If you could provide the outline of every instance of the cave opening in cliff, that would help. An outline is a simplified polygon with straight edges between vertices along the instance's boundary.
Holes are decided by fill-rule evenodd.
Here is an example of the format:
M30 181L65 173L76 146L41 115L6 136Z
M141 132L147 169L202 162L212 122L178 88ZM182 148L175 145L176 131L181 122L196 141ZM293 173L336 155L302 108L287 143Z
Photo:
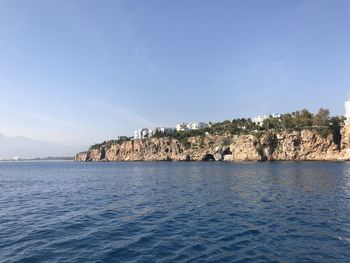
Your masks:
M213 155L211 154L207 154L203 156L202 161L215 161L215 159Z

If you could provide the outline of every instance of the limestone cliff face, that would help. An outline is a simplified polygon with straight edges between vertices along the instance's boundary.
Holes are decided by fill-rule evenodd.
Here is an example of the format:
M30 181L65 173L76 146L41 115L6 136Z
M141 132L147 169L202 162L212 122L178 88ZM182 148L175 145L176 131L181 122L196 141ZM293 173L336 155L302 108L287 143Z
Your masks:
M271 134L261 137L260 143L262 150L262 157L268 160L337 160L341 159L341 153L338 145L334 144L333 135L331 134L324 138L320 136L317 132L306 130L304 130L299 132Z
M105 154L104 158L109 161L136 161L177 160L185 160L186 156L184 153L184 148L177 140L173 140L168 138L163 138L161 139L156 139L140 140L128 141L121 143L116 143L105 147Z
M75 156L75 161L166 161L170 160L183 161L189 160L197 161L201 160L208 161L262 161L306 160L350 160L350 127L346 126L341 131L342 138L340 146L334 142L332 133L323 138L317 131L306 130L290 132L275 132L271 131L261 135L256 134L246 135L230 135L224 136L212 135L208 135L204 137L192 137L188 139L186 145L175 139L171 138L155 138L144 140L137 140L103 145L99 149L95 149L85 152L80 153Z

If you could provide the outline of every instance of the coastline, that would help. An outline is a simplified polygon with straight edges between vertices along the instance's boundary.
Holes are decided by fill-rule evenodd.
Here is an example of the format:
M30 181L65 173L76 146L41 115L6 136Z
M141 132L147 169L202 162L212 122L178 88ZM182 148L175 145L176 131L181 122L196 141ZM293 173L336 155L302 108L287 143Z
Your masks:
M350 139L349 126L344 126L341 131L341 140L337 143L330 133L325 136L320 135L317 131L311 130L306 130L286 132L286 131L281 132L271 131L258 135L254 134L236 135L210 135L189 137L184 143L174 138L168 137L105 143L100 145L87 151L79 153L75 156L74 161L90 162L107 162L120 161L124 162L137 161L207 161L242 162L287 161L345 161L350 160L350 150L349 145Z

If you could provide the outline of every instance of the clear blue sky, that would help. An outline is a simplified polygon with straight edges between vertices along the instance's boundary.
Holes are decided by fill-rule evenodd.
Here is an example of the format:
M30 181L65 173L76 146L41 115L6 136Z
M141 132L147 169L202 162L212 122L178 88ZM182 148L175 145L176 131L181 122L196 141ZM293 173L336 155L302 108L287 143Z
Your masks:
M189 0L128 1L50 0L0 0L0 132L10 136L21 135L65 144L86 145L125 134L130 136L135 128L168 125L172 126L181 121L214 121L272 113L289 112L306 107L315 113L321 106L329 108L332 114L343 114L344 102L350 87L350 0L306 0L302 1L264 0L219 1Z

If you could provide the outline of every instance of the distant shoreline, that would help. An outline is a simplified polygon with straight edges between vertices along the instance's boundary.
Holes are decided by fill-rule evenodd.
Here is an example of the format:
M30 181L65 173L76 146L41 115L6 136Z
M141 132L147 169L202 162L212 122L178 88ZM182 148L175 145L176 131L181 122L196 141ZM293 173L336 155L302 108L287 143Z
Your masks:
M74 161L74 158L72 157L47 157L45 158L31 158L25 159L27 158L19 159L1 159L0 162L65 162Z

